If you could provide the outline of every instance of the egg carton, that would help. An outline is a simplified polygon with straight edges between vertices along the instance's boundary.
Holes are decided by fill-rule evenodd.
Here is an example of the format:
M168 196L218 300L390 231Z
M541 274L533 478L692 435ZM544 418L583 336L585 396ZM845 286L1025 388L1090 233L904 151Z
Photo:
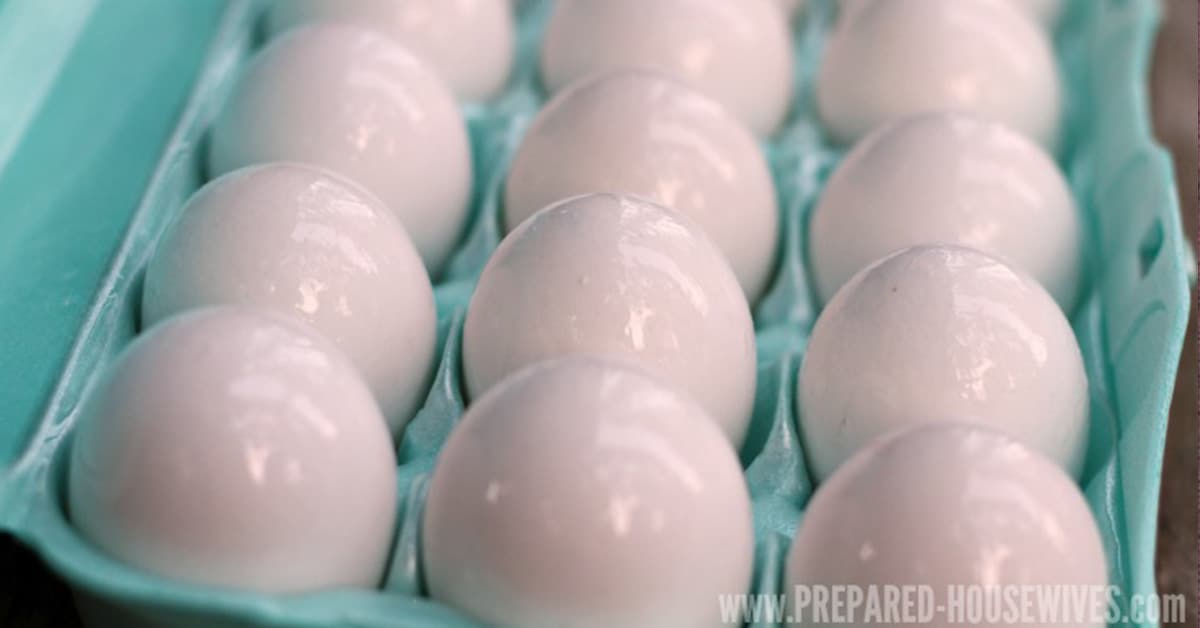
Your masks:
M0 7L0 74L27 78L33 89L7 110L28 124L38 109L56 106L50 84L73 77L36 71L62 67L69 52L91 33L129 33L129 20L163 20L181 40L173 49L199 48L214 33L187 102L114 255L95 282L75 286L96 293L81 324L52 317L48 324L76 324L48 347L67 354L44 407L14 414L6 405L0 432L0 525L31 547L70 585L83 616L98 626L315 627L470 626L471 619L426 597L420 572L420 514L435 457L464 409L460 356L460 331L475 279L502 235L500 205L507 162L545 97L537 83L537 48L547 9L546 0L520 1L518 58L509 88L490 104L464 106L472 140L475 181L469 229L435 291L439 315L437 372L424 407L408 425L398 445L399 523L383 590L334 590L302 595L270 595L189 585L163 579L118 562L89 545L71 526L63 501L65 469L78 402L94 378L137 333L143 271L156 242L190 196L205 180L206 133L241 66L262 42L259 5L253 0L164 4L140 15L103 0L63 0L73 11L50 11L47 4L14 0ZM1129 594L1154 593L1154 548L1161 465L1170 399L1188 310L1189 251L1182 235L1169 157L1150 137L1145 80L1159 10L1155 0L1076 0L1069 8L1054 41L1067 86L1066 134L1060 158L1085 218L1088 239L1084 296L1071 317L1090 379L1090 434L1082 486L1102 534L1113 582ZM795 379L818 308L810 294L805 247L805 219L844 149L827 143L815 114L813 82L835 7L832 0L814 0L794 24L795 88L793 109L785 128L764 144L778 189L782 220L780 257L770 290L754 308L758 345L758 386L751 428L740 455L753 499L756 551L752 593L780 593L785 553L814 488L796 430ZM154 118L174 109L162 102L142 119L110 124L146 144ZM161 92L190 77L183 53L163 61ZM0 346L0 372L16 381L21 359L37 349ZM17 140L0 130L0 191ZM89 218L117 239L122 215L114 208L111 218ZM17 313L0 297L0 322L28 320ZM30 65L11 51L44 51ZM109 250L113 239L81 245L88 251ZM41 242L25 241L19 253L35 254ZM23 30L46 36L40 43L18 37ZM74 211L105 212L105 207L70 207ZM64 196L55 211L80 200Z

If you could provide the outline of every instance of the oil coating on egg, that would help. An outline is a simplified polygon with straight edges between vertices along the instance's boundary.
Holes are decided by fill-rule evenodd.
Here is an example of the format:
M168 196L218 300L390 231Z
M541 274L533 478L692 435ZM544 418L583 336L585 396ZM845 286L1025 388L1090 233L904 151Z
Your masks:
M1089 596L1082 604L1092 604L1108 583L1105 554L1097 525L1081 492L1054 462L995 431L965 424L941 423L913 428L877 442L859 452L817 489L802 518L786 564L786 589L792 626L807 626L821 611L811 600L814 593L840 584L882 598L885 586L927 587L930 597L921 624L948 625L966 621L968 609L979 614L978 626L1045 626L1023 622L1038 616L1036 604L1022 612L1020 601L1021 586ZM1053 624L1081 628L1101 628L1107 607L1102 594L1096 607L1056 605L1043 611L1070 615L1074 622ZM914 625L895 621L901 605L876 605L876 616L865 602L855 609L859 625ZM996 595L995 602L983 602L983 595ZM968 594L977 602L966 604Z
M147 269L143 299L143 323L146 327L184 310L215 304L240 304L267 307L302 319L326 336L350 357L374 392L394 433L398 434L424 401L435 357L436 317L432 288L417 253L401 224L381 201L354 184L331 173L305 165L276 163L237 170L208 183L189 200L179 218L157 247Z
M641 71L617 71L578 82L558 95L536 116L515 155L505 187L504 220L509 230L548 204L580 194L599 191L623 193L644 197L685 214L698 224L725 254L751 302L763 293L774 264L779 234L776 192L767 161L754 136L716 102L675 81L658 74Z
M1081 353L1070 324L1048 293L1032 278L976 250L949 246L921 246L900 251L859 272L837 292L817 318L798 377L798 412L804 448L812 473L822 481L855 452L882 435L914 424L949 419L971 421L1001 430L1052 459L1073 475L1080 474L1087 443L1088 389Z
M749 495L736 454L716 424L696 402L666 384L616 362L574 356L537 364L508 378L474 402L449 437L433 472L424 513L422 554L425 577L432 597L465 611L489 625L598 627L619 626L723 626L718 597L747 591L755 552Z
M759 136L769 135L781 125L790 107L793 63L788 19L773 0L603 0L560 0L555 3L547 24L541 55L541 77L544 85L551 94L582 78L600 72L621 69L655 70L691 86L720 102Z
M511 0L275 0L267 13L267 28L276 35L299 25L323 22L350 22L372 27L387 33L424 60L445 79L460 99L467 101L483 101L495 95L502 89L512 68L515 44Z
M507 236L484 268L469 306L463 330L463 371L469 397L477 398L512 372L539 361L570 354L595 354L638 367L697 398L735 444L740 446L752 411L756 377L755 336L749 309L735 275L715 245L689 220L675 212L636 197L599 193L568 199L540 211Z
M829 136L839 143L851 144L881 124L895 118L931 110L951 110L972 113L1005 124L1053 151L1058 145L1063 92L1053 50L1045 30L1010 3L1000 0L906 0L899 2L880 0L856 0L844 9L824 48L816 84L817 110Z
M908 246L936 243L956 244L978 249L1026 271L1042 283L1067 313L1076 302L1082 262L1083 226L1066 179L1048 154L1028 139L1002 125L966 114L925 112L883 125L860 141L839 164L826 185L811 218L808 233L810 260L819 298L826 302L854 273L887 254Z
M465 224L472 182L471 152L465 122L452 93L440 77L424 63L385 34L354 25L335 23L296 28L268 44L245 66L212 129L208 174L214 177L245 166L278 161L301 162L321 166L350 179L376 195L400 218L431 274L438 274L458 241Z
M71 520L84 538L114 558L157 575L186 582L274 593L297 593L329 588L378 586L389 554L397 507L394 452L384 420L367 387L345 356L303 323L267 310L225 306L185 313L141 335L122 353L84 400L74 435L67 486Z

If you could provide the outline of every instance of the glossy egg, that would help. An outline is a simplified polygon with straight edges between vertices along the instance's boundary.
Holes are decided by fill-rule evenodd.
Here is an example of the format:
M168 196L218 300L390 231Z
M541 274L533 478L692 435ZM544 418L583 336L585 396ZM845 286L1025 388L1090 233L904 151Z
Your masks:
M773 0L603 0L560 0L554 4L546 29L541 58L542 81L549 92L556 92L575 80L604 71L639 68L658 71L681 81L719 101L759 135L768 135L779 127L789 110L792 86L792 53L788 19Z
M933 591L933 626L954 624L950 601L950 587L1005 587L1001 591L1039 585L1101 588L1108 584L1105 557L1098 529L1081 491L1051 460L996 432L962 424L945 423L918 427L879 441L855 455L818 489L806 509L791 548L786 567L786 589L796 626L808 625L816 608L798 603L796 587L844 585L881 588L885 585L927 586ZM1023 625L1016 622L984 623L974 625L998 626ZM1105 625L1101 623L1060 624L1077 627ZM1059 605L1055 612L1075 612Z
M1035 143L1002 125L964 114L926 113L900 119L879 127L855 145L830 178L812 215L808 233L810 260L820 300L825 301L857 271L889 253L917 244L948 243L979 249L1024 270L1041 282L1067 312L1075 304L1081 270L1083 227L1068 184L1053 160Z
M1062 103L1062 89L1055 59L1047 34L1018 8L1001 0L906 0L902 2L858 0L843 9L843 15L826 43L816 84L818 112L827 132L836 142L853 143L879 125L894 118L930 110L952 110L972 113L1003 123L1050 148L1057 146Z
M368 389L347 359L331 344L297 320L267 311L234 306L189 312L150 330L126 349L85 398L74 435L68 482L70 517L83 537L116 559L158 575L187 582L276 593L295 593L327 588L378 586L388 557L397 508L394 454L386 425Z
M433 71L388 36L359 26L330 24L294 29L259 51L242 72L213 128L209 161L210 175L215 176L249 165L277 161L303 162L325 167L358 183L380 198L402 221L431 273L436 275L447 260L464 227L472 182L471 154L465 123L451 91Z
M510 0L273 0L267 15L268 29L276 35L298 25L322 22L351 22L373 27L386 32L423 59L445 79L461 100L483 101L501 91L512 68L515 36Z
M431 479L422 530L424 573L432 597L463 610L490 625L598 627L619 626L722 626L717 595L744 592L749 588L754 550L750 501L737 456L706 411L688 397L654 379L616 363L578 356L539 364L510 377L473 403L443 448Z
M644 199L600 193L567 199L532 216L504 239L483 271L468 309L463 332L463 368L468 394L475 399L510 374L533 363L569 354L595 354L635 366L697 398L735 444L740 444L748 424L754 399L756 368L754 329L748 306L734 274L715 245L687 218Z
M189 200L180 217L159 245L148 266L143 297L143 324L149 326L180 311L213 304L238 304L264 306L305 320L345 351L369 384L396 434L423 404L433 365L436 340L436 312L431 285L417 253L401 224L382 202L354 184L328 172L299 164L271 164L237 170L207 184Z
M609 73L578 82L554 98L535 118L513 159L505 190L505 221L509 230L550 203L580 194L601 191L638 195L685 214L699 225L726 255L750 301L762 294L772 270L779 236L777 197L768 164L754 136L716 102L662 75L632 71Z
M798 401L801 431L810 468L822 481L853 453L887 432L919 423L949 419L970 421L995 427L1048 456L1074 476L1080 474L1087 441L1088 389L1080 350L1067 319L1047 292L1033 279L976 250L949 246L922 246L903 250L861 271L844 285L822 311L812 332L798 379Z

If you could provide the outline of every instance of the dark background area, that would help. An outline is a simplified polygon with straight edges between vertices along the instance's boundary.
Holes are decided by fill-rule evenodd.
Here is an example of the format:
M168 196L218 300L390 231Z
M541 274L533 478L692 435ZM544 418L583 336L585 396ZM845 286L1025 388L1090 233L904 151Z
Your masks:
M1200 555L1197 544L1200 489L1198 482L1198 410L1197 387L1200 382L1198 371L1197 298L1193 288L1191 315L1175 388L1165 453L1160 502L1157 554L1158 587L1161 594L1187 594L1187 625L1197 626L1198 559ZM1198 180L1198 58L1198 0L1164 0L1165 21L1157 42L1151 79L1152 108L1156 134L1173 155L1185 231L1196 245L1200 207Z
M1173 401L1164 465L1160 503L1157 563L1159 592L1163 594L1183 594L1187 596L1187 625L1198 626L1197 587L1200 583L1200 549L1198 545L1200 506L1200 471L1198 467L1200 407L1196 393L1200 380L1198 371L1196 295L1193 290L1193 305ZM1200 196L1198 155L1198 41L1198 0L1163 0L1165 19L1156 47L1151 82L1152 107L1156 134L1174 158L1185 231L1195 244L1200 214ZM31 552L0 534L0 626L19 628L73 628L79 625L68 589Z

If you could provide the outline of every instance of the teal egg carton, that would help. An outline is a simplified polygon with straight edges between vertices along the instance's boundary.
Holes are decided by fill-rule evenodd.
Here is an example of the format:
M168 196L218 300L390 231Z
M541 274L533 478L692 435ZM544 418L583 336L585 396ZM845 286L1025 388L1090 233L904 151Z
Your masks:
M520 3L518 62L508 90L490 104L467 106L476 177L470 225L444 277L437 282L440 362L426 404L398 442L400 516L388 572L379 590L334 590L302 595L272 595L182 584L124 565L93 548L74 531L65 508L63 485L75 412L88 387L137 333L142 274L153 248L191 193L203 183L206 133L241 66L260 43L260 6L252 0L57 0L0 0L0 231L0 473L0 526L36 551L71 586L82 615L95 626L320 627L472 626L471 619L426 597L421 579L419 525L428 478L438 451L464 409L459 352L462 321L475 279L502 235L499 207L507 162L544 98L537 81L537 46L547 7L545 0ZM1105 542L1111 581L1128 595L1155 593L1154 550L1160 476L1170 399L1189 306L1188 284L1193 262L1181 230L1169 156L1151 139L1145 80L1159 13L1155 0L1075 0L1054 39L1067 90L1065 137L1059 157L1086 219L1088 242L1084 296L1071 318L1084 354L1091 394L1089 447L1082 485ZM814 0L795 24L795 105L786 127L763 146L770 159L783 214L780 256L771 289L754 308L759 350L759 383L751 429L740 455L753 498L757 543L752 593L779 593L785 554L815 484L807 472L795 417L795 378L818 307L811 297L805 261L805 219L844 149L827 143L814 112L813 81L834 8L830 0Z

